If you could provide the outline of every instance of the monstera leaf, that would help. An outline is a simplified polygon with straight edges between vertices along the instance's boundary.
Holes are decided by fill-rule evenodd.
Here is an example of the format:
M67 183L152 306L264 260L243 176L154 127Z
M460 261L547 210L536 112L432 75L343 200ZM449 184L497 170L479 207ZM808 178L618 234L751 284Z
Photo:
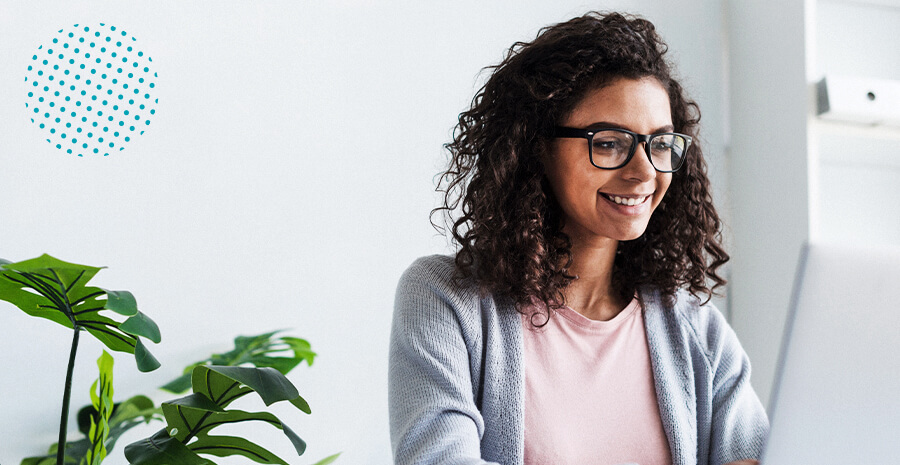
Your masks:
M309 343L303 339L285 336L273 337L280 331L275 331L253 336L239 336L234 339L235 349L219 354L214 354L208 358L190 365L186 367L182 375L161 388L176 394L185 393L191 386L191 374L194 368L202 365L235 366L251 364L257 367L271 367L285 375L303 361L311 366L316 354L312 351Z
M141 336L159 344L161 337L157 325L148 317L139 311L133 295L127 291L108 291L100 288L87 286L88 282L101 268L65 262L45 254L37 258L14 263L0 259L0 300L8 301L29 315L50 320L77 331L84 329L111 350L134 354L139 371L151 371L159 367L159 363L142 343ZM125 317L121 322L113 318L110 314Z
M206 463L198 454L221 456L240 455L260 463L288 465L285 461L266 449L244 438L229 436L212 435L210 431L221 425L252 421L265 422L282 431L294 447L298 455L302 455L307 445L302 439L275 416L267 412L252 412L226 409L231 403L248 394L256 393L267 406L279 401L287 401L306 413L310 413L309 406L286 377L271 367L243 367L202 365L194 368L191 378L193 393L189 395L162 405L167 424L166 428L152 437L129 445L125 450L126 457L132 465L150 465L168 463L176 457L183 460L188 451L196 457L188 461L171 463Z

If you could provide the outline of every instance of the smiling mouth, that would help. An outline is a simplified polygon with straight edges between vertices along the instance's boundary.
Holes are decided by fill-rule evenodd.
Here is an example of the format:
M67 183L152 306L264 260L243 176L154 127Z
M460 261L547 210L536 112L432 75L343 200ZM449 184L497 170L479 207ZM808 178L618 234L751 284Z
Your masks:
M617 196L604 193L600 192L600 195L614 203L625 206L634 206L639 205L645 202L652 195L636 196Z

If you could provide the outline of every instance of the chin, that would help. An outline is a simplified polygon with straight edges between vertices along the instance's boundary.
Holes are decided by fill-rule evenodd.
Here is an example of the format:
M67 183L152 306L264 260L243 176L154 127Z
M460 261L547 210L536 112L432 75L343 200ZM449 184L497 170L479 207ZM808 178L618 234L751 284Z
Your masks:
M619 241L629 241L637 239L641 237L646 232L647 226L646 223L643 227L619 231L620 232L613 237Z
M619 242L630 241L635 240L639 238L643 235L643 232L640 233L625 235L617 240L621 241Z

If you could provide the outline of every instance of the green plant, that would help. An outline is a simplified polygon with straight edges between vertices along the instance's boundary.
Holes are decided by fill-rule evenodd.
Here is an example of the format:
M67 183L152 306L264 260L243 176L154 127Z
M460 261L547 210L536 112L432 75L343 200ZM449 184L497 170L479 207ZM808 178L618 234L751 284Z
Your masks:
M123 433L140 424L162 419L167 427L150 437L126 447L126 456L133 465L192 464L213 463L197 454L220 456L241 455L261 463L287 464L282 459L243 437L212 435L210 431L223 424L250 421L262 421L282 430L300 455L305 451L306 443L276 417L268 412L248 412L226 408L233 402L250 393L257 393L267 406L280 401L288 401L303 412L310 413L310 407L284 375L303 361L311 365L315 356L308 342L302 339L284 336L273 338L277 331L249 337L239 335L232 350L190 365L182 376L163 387L171 392L182 392L192 386L193 394L163 404L157 409L147 396L139 395L117 404L113 403L112 369L113 358L105 351L98 361L100 376L91 389L91 403L78 412L78 425L85 438L67 443L65 430L71 387L71 379L79 332L86 329L112 350L134 353L139 369L145 372L160 366L140 341L140 336L159 342L159 330L150 319L138 311L134 297L126 291L107 291L85 285L101 268L72 264L44 255L35 259L14 263L0 259L0 300L9 301L30 315L46 318L72 328L75 333L71 350L64 399L59 442L50 447L48 455L23 459L22 465L99 465ZM120 322L99 313L105 309L127 317ZM315 463L321 465L332 463L341 454L336 454Z
M316 355L306 340L288 336L276 336L280 330L252 336L237 336L234 340L234 348L224 353L214 354L204 360L191 364L183 370L186 374L159 388L178 394L183 393L191 388L191 375L195 367L213 364L223 366L242 366L273 367L285 376L300 363L304 361L311 367ZM115 403L109 423L109 433L105 445L107 451L111 451L120 436L134 427L153 421L165 421L162 408L154 407L153 402L145 396L139 394L121 403ZM78 417L79 430L85 437L76 441L69 442L66 447L66 463L79 464L85 459L87 450L91 445L89 429L91 419L98 416L99 412L94 405L88 405L79 410ZM53 459L57 450L57 444L52 444L47 455L25 458L20 465L53 465ZM335 460L339 453L325 459ZM315 465L330 463L323 460ZM187 385L182 388L186 376Z
M151 319L139 311L133 295L127 291L111 291L87 286L88 281L102 268L74 264L62 261L45 254L40 257L15 263L0 259L0 300L8 301L29 315L48 319L74 330L71 346L62 402L56 465L64 465L68 415L73 371L81 331L87 331L111 350L134 354L138 369L142 371L151 371L159 367L159 363L142 343L141 336L157 343L161 340L159 329ZM114 319L116 315L125 318L121 321Z

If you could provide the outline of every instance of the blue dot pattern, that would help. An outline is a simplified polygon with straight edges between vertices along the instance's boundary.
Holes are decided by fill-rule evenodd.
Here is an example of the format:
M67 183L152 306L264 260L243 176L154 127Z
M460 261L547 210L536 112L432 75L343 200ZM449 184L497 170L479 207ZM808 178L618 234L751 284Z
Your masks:
M117 27L100 23L99 27L75 24L72 28L60 30L50 43L39 47L37 53L31 57L25 78L27 97L25 105L31 120L49 135L47 142L66 153L81 156L88 154L104 155L123 150L126 144L145 131L156 112L158 100L154 95L157 88L157 73L153 71L152 59L137 48L136 39Z

